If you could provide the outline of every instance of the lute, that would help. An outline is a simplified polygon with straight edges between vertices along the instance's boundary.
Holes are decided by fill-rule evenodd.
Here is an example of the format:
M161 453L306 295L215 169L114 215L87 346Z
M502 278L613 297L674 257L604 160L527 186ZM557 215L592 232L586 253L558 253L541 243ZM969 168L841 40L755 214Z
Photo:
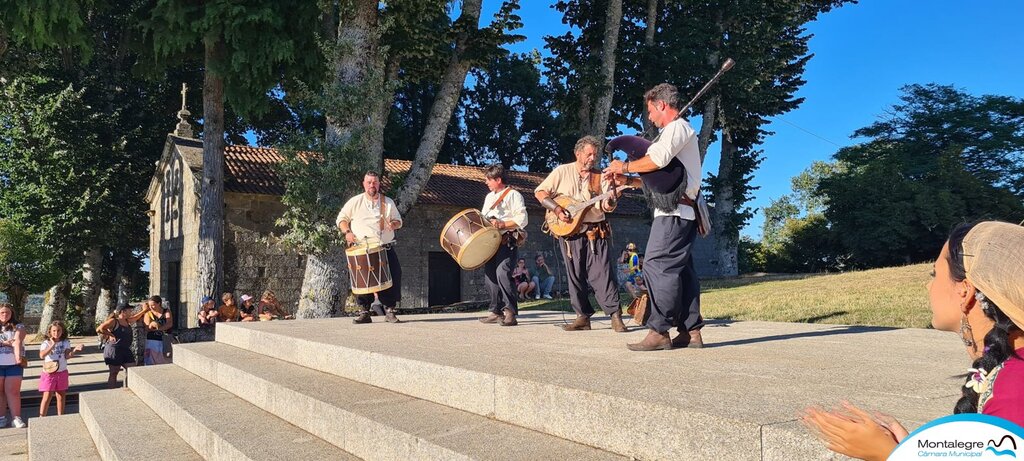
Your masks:
M550 232L556 236L563 237L573 234L577 232L582 222L582 218L585 214L588 208L601 201L612 197L621 193L622 191L633 188L633 186L627 185L622 185L585 201L579 201L567 195L558 195L551 199L568 212L570 218L569 222L562 221L557 214L550 210L546 211L545 216L545 222Z

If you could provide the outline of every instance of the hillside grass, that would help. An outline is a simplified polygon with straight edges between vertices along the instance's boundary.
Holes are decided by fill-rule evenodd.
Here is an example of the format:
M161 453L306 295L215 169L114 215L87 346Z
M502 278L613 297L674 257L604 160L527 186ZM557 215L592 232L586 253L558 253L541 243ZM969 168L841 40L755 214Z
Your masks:
M859 325L911 328L930 328L931 318L926 287L933 266L929 263L897 267L833 274L809 275L772 275L706 280L702 281L702 314L708 319L744 320ZM566 300L523 301L519 306L525 310L571 310ZM624 304L628 302L628 294L622 296Z

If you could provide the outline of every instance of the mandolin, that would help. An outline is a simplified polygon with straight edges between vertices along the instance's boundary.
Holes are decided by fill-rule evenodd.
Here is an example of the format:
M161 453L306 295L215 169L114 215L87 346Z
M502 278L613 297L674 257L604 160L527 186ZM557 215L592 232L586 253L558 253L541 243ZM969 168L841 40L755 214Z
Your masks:
M569 213L570 218L570 222L564 222L551 210L546 211L545 216L545 222L550 232L556 236L563 237L573 234L577 232L582 222L582 218L585 214L588 208L601 201L612 197L619 194L624 190L634 188L630 185L623 185L588 200L580 202L567 195L559 195L551 198L556 203Z

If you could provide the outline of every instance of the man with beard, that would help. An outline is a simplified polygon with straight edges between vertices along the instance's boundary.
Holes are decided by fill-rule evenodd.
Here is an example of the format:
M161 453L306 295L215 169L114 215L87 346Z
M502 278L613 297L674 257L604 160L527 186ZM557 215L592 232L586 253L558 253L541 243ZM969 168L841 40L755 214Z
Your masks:
M376 239L385 248L392 279L392 287L376 293L385 308L386 322L393 323L399 322L394 309L401 296L401 268L394 247L396 230L402 227L402 219L393 200L380 193L380 179L378 173L369 170L364 176L362 184L364 192L347 201L337 216L336 223L339 230L344 233L346 241L351 244L361 241ZM352 321L358 324L371 322L369 310L375 294L363 294L356 297L360 310L359 316Z
M588 286L594 290L597 301L606 314L610 315L613 329L617 332L627 331L622 319L617 284L611 272L610 226L604 214L613 210L617 202L612 198L601 202L585 210L578 233L559 238L559 245L567 270L570 300L577 316L573 322L562 326L564 331L591 330L590 318L595 312L588 297ZM567 222L571 221L569 214L552 199L559 195L566 195L578 201L585 201L610 189L613 184L601 177L601 172L594 169L602 143L594 136L585 136L577 141L574 148L575 162L558 166L535 190L535 196L543 206Z

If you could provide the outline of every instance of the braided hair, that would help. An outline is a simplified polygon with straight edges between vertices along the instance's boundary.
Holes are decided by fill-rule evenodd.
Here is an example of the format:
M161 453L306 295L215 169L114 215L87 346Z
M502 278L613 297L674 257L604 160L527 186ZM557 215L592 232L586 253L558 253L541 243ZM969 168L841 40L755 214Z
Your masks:
M983 292L978 291L976 295L978 305L986 316L994 321L994 326L984 339L984 347L982 356L973 362L972 368L983 370L988 373L1012 356L1020 358L1012 348L1009 339L1009 332L1019 329L1006 314L993 302L986 297ZM958 225L951 233L948 242L948 261L950 268L950 274L954 281L961 282L966 279L966 271L963 259L963 240L976 223ZM972 387L962 386L962 396L957 402L954 409L954 414L965 413L978 413L979 394ZM974 379L972 374L968 374L966 383Z

